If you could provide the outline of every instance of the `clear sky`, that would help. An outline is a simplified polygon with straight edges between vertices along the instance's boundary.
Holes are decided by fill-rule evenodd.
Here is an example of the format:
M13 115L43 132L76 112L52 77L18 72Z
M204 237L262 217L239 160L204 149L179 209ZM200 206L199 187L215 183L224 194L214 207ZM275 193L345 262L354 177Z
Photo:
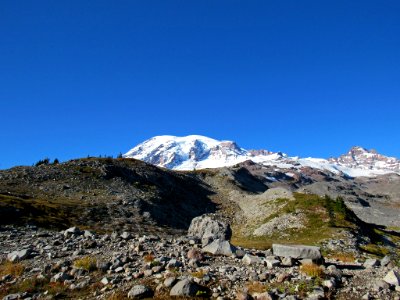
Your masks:
M339 155L355 145L376 149L383 154L400 157L400 0L328 1L270 1L200 0L121 1L83 0L55 1L0 1L0 105L1 110L0 145L0 169L18 165L30 165L45 157L63 160L91 155L116 155L155 135L178 135L199 134L218 139L234 140L245 149L260 148L302 156L327 157Z

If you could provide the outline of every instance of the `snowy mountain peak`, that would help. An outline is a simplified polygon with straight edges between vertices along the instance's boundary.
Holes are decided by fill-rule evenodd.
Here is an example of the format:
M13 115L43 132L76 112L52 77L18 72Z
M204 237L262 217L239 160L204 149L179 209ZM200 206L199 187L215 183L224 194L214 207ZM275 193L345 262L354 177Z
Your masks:
M242 148L232 141L221 141L199 135L192 135L181 137L166 135L154 137L138 145L126 153L124 157L135 158L158 166L176 170L187 170L224 167L228 166L232 166L248 160L267 166L273 166L283 169L296 169L301 171L304 167L330 171L334 173L343 173L349 176L371 176L393 172L400 174L400 161L393 157L387 157L377 153L375 150L368 150L362 147L358 146L351 148L349 152L337 158L324 159L318 158L309 158L289 157L285 154L281 152L271 152L267 150L247 150Z
M242 161L246 151L238 146L235 142L229 141L221 141L198 135L191 135L183 137L171 136L157 136L142 143L127 152L123 157L131 157L142 160L153 164L171 169L184 170L191 170L197 168L213 168L236 164Z
M400 172L400 160L393 157L389 157L379 154L375 149L368 150L362 147L357 146L351 148L347 154L342 155L337 158L330 158L329 161L338 165L347 167L352 168L356 168L368 170L377 170L384 171L384 170L396 172Z

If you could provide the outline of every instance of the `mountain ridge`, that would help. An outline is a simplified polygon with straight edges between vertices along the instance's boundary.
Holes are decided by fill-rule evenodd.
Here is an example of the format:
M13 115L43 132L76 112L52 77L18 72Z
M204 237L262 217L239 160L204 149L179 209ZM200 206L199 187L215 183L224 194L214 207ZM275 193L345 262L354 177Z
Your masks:
M297 156L291 157L282 152L274 152L262 149L258 150L247 150L239 146L236 142L224 140L220 141L207 137L199 135L192 135L181 137L169 135L164 135L151 138L136 146L127 152L124 157L138 159L157 166L175 170L188 170L214 168L232 166L245 161L250 160L256 163L264 165L273 165L279 168L291 168L300 169L304 167L309 167L329 171L336 174L343 174L351 177L368 176L373 176L391 173L400 173L400 160L394 157L385 156L379 153L375 150L368 150L360 146L354 146L348 152L337 157L332 157L327 159L310 157L306 158L301 158Z

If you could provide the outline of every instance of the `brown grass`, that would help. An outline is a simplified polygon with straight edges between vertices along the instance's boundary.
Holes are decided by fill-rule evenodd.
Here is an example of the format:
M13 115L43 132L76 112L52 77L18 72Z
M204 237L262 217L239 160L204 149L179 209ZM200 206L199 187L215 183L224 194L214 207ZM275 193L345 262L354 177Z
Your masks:
M124 300L128 299L127 295L124 293L119 291L117 292L116 292L110 295L107 299L108 300Z
M334 253L328 256L331 260L332 259L339 261L348 263L352 263L355 261L355 257L353 253L337 252L339 253Z
M154 255L150 254L148 254L144 256L143 259L146 263L149 263L153 262L155 258Z
M305 264L300 267L300 271L308 276L313 277L320 277L322 276L324 272L322 267L316 264L312 263L308 264Z
M245 287L248 291L249 294L258 293L262 293L267 291L267 287L263 284L261 282L255 281L254 282L250 282L245 285Z
M8 261L6 261L0 265L0 274L1 276L8 275L8 274L14 276L14 277L18 277L22 275L25 269L25 266L21 263L15 263Z
M97 261L96 258L88 256L81 258L74 261L74 267L85 270L91 272L91 271L95 271L97 269L96 264Z

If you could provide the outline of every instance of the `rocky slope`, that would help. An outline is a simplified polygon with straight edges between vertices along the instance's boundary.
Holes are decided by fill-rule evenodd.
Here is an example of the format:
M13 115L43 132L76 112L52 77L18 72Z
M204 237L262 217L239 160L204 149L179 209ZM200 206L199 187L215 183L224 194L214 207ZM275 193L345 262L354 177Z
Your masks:
M388 255L381 259L374 259L355 251L351 253L339 253L328 255L323 259L319 247L274 244L272 248L265 250L246 249L234 246L217 231L211 230L216 226L208 220L201 229L196 231L201 236L160 237L155 235L147 236L140 236L130 232L116 232L101 235L74 227L61 232L48 231L34 227L18 227L2 226L0 233L0 295L4 300L17 299L183 299L195 297L218 299L280 299L284 300L309 299L399 299L400 294L398 270L395 265L397 261ZM201 237L204 233L212 240L204 246L201 242Z
M318 299L322 297L342 299L396 299L395 285L382 281L398 262L400 238L397 228L398 216L399 174L388 174L383 176L350 178L344 174L303 166L297 168L260 164L248 160L230 167L179 172L157 167L134 159L89 158L69 161L61 164L45 164L35 167L19 167L0 171L0 249L0 296L18 293L17 298L124 299L142 291L142 297L151 295L168 300L177 283L197 292L185 296L199 296L221 299L256 299L257 293L266 292L261 299ZM284 257L270 251L273 243L314 245L320 247L326 259L325 265L317 268L318 276L306 274L299 260L290 262ZM216 221L231 224L232 232L221 226L214 226L207 234L223 229L223 234L217 237L228 239L232 236L231 244L224 243L213 245L214 241L207 236L188 237L184 234L193 218L211 212ZM367 259L388 256L381 265ZM78 225L82 230L74 228L61 232L41 229L46 228L59 230ZM341 269L340 279L330 273L334 268ZM189 250L199 253L199 259L192 260ZM384 223L391 228L365 223L369 220L379 224ZM197 227L189 232L194 235L203 225L196 223Z
M209 188L192 176L161 169L133 159L104 159L90 158L70 161L62 164L42 165L35 167L18 167L7 170L0 171L0 223L6 223L32 224L49 227L62 228L77 225L98 230L107 231L119 228L123 228L142 233L148 233L154 230L183 230L187 228L192 218L200 214L215 211L215 206L208 197L212 192Z

